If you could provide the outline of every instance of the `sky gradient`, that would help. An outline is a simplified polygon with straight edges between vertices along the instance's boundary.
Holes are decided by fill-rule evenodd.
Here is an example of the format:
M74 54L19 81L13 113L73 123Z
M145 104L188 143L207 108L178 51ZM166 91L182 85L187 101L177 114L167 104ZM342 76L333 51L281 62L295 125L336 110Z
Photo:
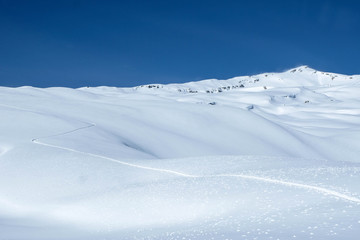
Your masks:
M319 70L350 74L360 74L359 58L360 54L360 4L356 1L302 1L298 0L290 1L186 1L101 1L83 0L42 1L0 0L0 86L18 86L29 85L39 87L62 86L68 87L99 86L104 85L109 86L126 87L152 83L169 83L195 81L210 78L226 79L234 76L249 75L264 72L281 71L301 65L306 65Z

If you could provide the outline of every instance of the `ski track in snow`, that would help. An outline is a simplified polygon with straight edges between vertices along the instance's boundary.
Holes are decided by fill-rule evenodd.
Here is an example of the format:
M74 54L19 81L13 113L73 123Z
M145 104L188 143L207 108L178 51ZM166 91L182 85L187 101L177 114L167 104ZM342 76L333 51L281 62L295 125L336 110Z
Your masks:
M348 195L328 189L320 187L304 184L299 183L280 180L269 178L250 175L236 174L226 174L210 175L206 175L202 176L189 174L181 172L168 169L157 168L134 164L112 158L101 155L85 152L80 151L70 148L54 145L46 143L39 141L40 137L32 140L32 142L36 144L45 146L64 150L94 157L99 158L110 161L120 164L132 167L141 169L154 171L176 175L181 177L192 178L200 178L223 177L233 177L270 183L309 190L317 192L325 195L332 196L336 198L360 204L360 198ZM97 125L93 123L87 123L86 122L87 126L80 127L66 132L41 138L42 139L53 137L60 136L72 133L81 130L91 128Z
M216 175L216 177L236 177L260 181L271 183L288 186L293 187L301 188L309 190L312 190L326 195L330 195L341 199L353 202L360 204L360 200L359 198L340 193L332 190L320 187L304 184L298 183L279 180L274 179L255 176L238 174L222 174L220 175Z
M41 145L49 147L56 148L81 154L86 155L93 157L100 158L114 162L122 164L128 166L143 169L168 173L184 177L195 178L199 177L201 176L197 176L183 173L171 170L165 169L156 168L133 164L115 159L108 157L96 154L85 152L84 152L69 148L45 143L41 142L37 139L33 139L32 142Z

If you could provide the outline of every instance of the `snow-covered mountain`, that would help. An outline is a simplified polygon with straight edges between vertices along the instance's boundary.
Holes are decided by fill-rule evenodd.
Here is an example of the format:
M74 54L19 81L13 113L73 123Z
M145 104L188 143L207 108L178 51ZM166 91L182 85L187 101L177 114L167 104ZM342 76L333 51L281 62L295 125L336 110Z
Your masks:
M28 87L12 88L0 87L0 239L239 239L357 239L360 233L360 106L360 75L349 76L318 71L306 66L302 66L280 73L267 73L224 80L213 79L181 84L154 84L128 88L101 87L72 89L66 88L41 88Z
M143 85L135 88L136 89L164 89L169 91L176 90L180 92L197 93L214 93L227 91L245 87L250 88L259 87L263 88L284 87L315 86L323 85L334 86L348 84L359 81L359 75L350 76L339 74L323 72L315 70L307 66L302 66L280 73L266 73L250 76L237 77L226 80L222 80L212 79L195 82L191 82L183 84L170 84L166 85L158 84Z

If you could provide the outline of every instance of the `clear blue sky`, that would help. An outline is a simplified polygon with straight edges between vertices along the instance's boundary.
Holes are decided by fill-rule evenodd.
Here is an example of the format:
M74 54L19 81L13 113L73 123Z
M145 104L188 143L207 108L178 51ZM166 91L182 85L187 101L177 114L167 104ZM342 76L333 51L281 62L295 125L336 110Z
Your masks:
M41 87L56 86L74 87L103 85L124 87L152 83L184 82L212 78L224 79L241 75L249 75L266 71L279 71L305 64L320 70L351 74L360 74L360 3L356 1L308 1L304 0L268 1L211 1L182 0L176 1L137 1L51 0L24 0L0 0L0 86L16 86L29 85Z

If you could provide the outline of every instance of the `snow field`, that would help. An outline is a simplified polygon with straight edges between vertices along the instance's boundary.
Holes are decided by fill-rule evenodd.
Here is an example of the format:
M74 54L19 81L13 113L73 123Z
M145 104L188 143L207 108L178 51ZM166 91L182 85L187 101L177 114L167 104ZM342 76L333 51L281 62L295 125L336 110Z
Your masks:
M0 88L0 239L257 239L357 239L360 227L360 155L360 104L358 99L360 77L320 72L304 66L281 73L269 73L226 80L208 80L184 84L152 85L125 89L105 87L72 89L62 88L39 89L30 87L12 88Z

